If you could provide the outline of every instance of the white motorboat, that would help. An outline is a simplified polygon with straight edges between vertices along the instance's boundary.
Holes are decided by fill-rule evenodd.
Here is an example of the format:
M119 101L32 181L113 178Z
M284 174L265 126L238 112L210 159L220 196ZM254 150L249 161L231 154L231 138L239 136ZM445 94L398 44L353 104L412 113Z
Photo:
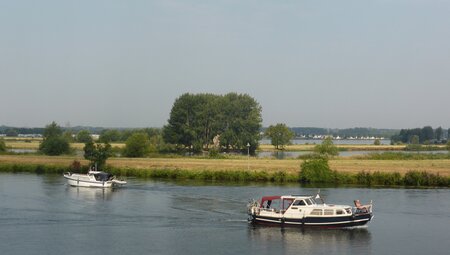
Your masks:
M117 179L116 177L109 173L101 171L94 171L90 170L87 174L81 174L68 172L64 174L64 178L66 178L69 185L79 187L89 187L108 188L120 186L126 184L126 181Z
M286 226L304 226L332 228L335 227L348 227L364 225L368 223L373 218L372 207L372 203L362 206L358 199L354 201L355 207L347 205L343 205L325 204L322 199L322 203L317 203L313 196L291 195L284 196L265 196L259 201L253 201L248 206L248 214L252 217L248 220L255 224L262 224Z

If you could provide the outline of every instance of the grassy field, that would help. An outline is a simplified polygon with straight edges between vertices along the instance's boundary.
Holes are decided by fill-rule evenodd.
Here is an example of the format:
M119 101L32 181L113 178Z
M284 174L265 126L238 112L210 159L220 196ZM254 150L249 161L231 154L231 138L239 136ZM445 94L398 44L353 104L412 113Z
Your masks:
M205 170L212 171L246 171L248 167L250 171L254 171L277 172L282 171L288 174L294 174L299 172L300 168L301 160L288 159L284 160L251 158L249 161L245 157L234 159L215 159L193 158L110 158L106 163L112 167L119 168L148 169L155 170L161 169L176 170L201 171ZM335 159L329 161L331 169L344 173L350 173L354 174L362 171L369 172L373 172L377 171L381 172L390 173L396 172L403 174L411 170L424 171L442 176L450 177L450 160L446 159L438 160L373 160L344 158L346 159ZM0 164L36 164L60 166L67 167L75 160L79 161L84 165L88 165L87 161L80 157L74 156L52 156L20 155L0 155Z

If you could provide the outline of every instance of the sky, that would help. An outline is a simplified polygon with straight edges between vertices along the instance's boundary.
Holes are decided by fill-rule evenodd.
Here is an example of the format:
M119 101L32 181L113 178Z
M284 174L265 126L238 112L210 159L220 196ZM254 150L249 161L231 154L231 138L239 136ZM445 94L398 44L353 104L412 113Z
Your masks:
M174 100L185 93L204 93L225 94L230 92L245 93L253 97L262 107L263 127L280 123L293 127L349 128L354 127L393 128L411 128L427 126L449 128L450 86L450 0L261 0L167 1L135 0L79 0L75 1L49 0L0 0L0 125L23 127L42 127L54 121L63 126L140 127L162 127L167 123Z

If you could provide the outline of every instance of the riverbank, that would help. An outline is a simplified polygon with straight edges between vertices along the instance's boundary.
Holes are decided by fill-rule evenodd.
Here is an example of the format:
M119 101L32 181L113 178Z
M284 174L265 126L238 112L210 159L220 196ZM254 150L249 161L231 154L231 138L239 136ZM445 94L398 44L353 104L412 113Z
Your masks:
M108 170L118 175L151 178L191 179L240 181L299 182L300 166L303 160L282 160L250 158L243 157L234 159L177 158L114 158L108 159ZM405 176L411 176L428 181L433 180L431 184L441 183L437 186L448 186L450 182L450 159L434 160L374 160L352 159L335 159L328 162L335 175L334 182L338 183L372 185L405 185ZM0 155L0 172L25 172L48 173L61 173L70 170L70 165L76 160L84 166L88 165L88 161L76 156L59 156L55 157L30 155ZM419 181L419 185L424 185L425 181Z

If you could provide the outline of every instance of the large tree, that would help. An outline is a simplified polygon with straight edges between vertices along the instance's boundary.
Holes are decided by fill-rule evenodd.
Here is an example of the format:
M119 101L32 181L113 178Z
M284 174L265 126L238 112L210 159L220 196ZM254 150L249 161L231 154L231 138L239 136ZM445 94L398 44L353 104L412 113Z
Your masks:
M276 147L277 151L279 149L284 149L284 146L289 145L295 134L286 126L286 124L279 123L274 126L272 125L267 128L265 132L265 135L271 139L271 144Z
M43 139L39 147L39 151L47 155L57 155L66 154L70 153L70 147L69 142L63 134L62 128L54 122L50 123L52 124L47 125L44 130Z
M248 145L251 153L254 153L258 145L260 138L260 133L262 119L261 114L261 107L257 101L248 95L246 94L229 93L221 98L221 114L219 116L220 129L223 133L221 134L220 141L221 145L227 150L231 149L234 150L246 150Z
M259 139L259 132L262 120L261 115L261 107L253 98L245 94L230 93L223 96L210 94L191 94L187 93L176 99L172 108L168 122L163 131L163 135L165 142L178 145L193 151L200 151L203 149L207 149L216 135L220 135L220 143L224 150L246 150L248 143L252 152L257 148Z

